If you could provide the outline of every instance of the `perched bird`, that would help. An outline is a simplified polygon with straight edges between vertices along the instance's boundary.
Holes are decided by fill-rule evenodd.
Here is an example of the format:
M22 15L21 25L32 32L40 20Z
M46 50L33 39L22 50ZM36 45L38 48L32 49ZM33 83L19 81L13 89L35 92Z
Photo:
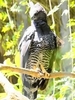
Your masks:
M20 51L21 57L21 67L23 68L32 69L36 71L39 71L43 73L46 72L50 73L52 71L53 63L55 59L54 57L55 55L55 51L59 46L61 43L58 39L57 37L51 30L47 23L47 15L45 9L38 3L37 3L31 7L30 12L31 22L31 26L27 28L27 29L24 34L21 40L20 41L19 46L18 46ZM28 97L31 100L32 100L36 99L37 95L38 88L40 88L42 90L46 88L48 81L48 79L43 79L43 78L41 79L40 77L40 79L32 77L28 75L24 75L23 73L22 77L23 85L23 91L24 95Z

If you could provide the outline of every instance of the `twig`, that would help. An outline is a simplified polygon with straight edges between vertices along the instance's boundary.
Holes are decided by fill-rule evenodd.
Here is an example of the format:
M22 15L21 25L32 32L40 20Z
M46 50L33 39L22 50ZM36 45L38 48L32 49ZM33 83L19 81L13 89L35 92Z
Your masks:
M28 98L24 96L19 92L14 89L12 85L2 73L0 71L0 83L3 87L6 93L7 93L7 97L6 97L1 100L30 100Z
M48 79L53 78L58 78L59 77L60 78L69 76L70 77L75 78L75 74L73 73L62 72L58 72L50 73L51 74L45 73L37 72L33 70L23 68L13 67L2 64L0 64L0 71L4 70L9 71L7 70L14 72L16 72L29 75L37 78L44 78Z
M53 78L58 78L59 76L59 78L68 76L74 78L75 78L75 74L73 73L66 73L62 72L54 73L47 74L49 73L42 73L27 69L23 68L13 67L2 64L0 64L0 71L6 70L7 71L17 72L20 73L30 75L37 78L44 78L48 79ZM5 91L5 92L9 95L5 98L1 100L30 100L28 98L24 96L19 92L14 89L12 85L1 72L0 74L0 83L3 87Z

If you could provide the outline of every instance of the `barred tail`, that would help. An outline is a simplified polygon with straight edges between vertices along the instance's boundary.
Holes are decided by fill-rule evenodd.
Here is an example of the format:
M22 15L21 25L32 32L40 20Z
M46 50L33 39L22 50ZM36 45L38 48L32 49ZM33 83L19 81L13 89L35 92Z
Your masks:
M37 81L30 76L26 75L22 75L23 81L23 94L31 100L33 100L37 98L38 85L38 81Z

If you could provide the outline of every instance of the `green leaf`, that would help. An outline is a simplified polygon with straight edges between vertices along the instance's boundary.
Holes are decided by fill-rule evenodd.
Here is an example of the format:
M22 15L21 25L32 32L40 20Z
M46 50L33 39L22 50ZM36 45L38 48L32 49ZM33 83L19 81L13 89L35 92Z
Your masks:
M17 52L15 54L15 65L19 67L20 67L20 54L21 53Z
M19 5L18 6L16 2L10 9L12 12L21 12L22 10L20 6Z
M0 0L0 7L7 7L7 4L3 1L5 0Z
M5 21L7 17L7 13L5 12L1 12L0 15L0 17L3 17L1 18L4 22Z
M67 25L67 27L70 26L75 26L75 19L70 19Z
M14 42L13 41L10 41L6 42L6 46L8 50L9 49L14 46Z
M52 29L56 28L55 27L55 24L53 24L49 27Z
M68 53L64 54L62 60L65 59L71 58L72 57L71 52L66 52Z
M3 13L3 21L5 21L7 17L7 14L5 13Z
M69 4L71 8L75 7L75 1L70 1L70 4Z
M7 58L4 62L5 65L8 65L13 66L15 64L12 63L10 58Z
M8 56L12 55L12 50L7 50L4 55L4 56Z
M10 30L11 28L12 30L15 26L12 20L11 23L8 23L5 25L4 26L2 29L2 33L3 31L4 33Z
M2 28L2 32L4 32L4 33L10 30L11 28L9 24L8 24L4 25L4 27Z

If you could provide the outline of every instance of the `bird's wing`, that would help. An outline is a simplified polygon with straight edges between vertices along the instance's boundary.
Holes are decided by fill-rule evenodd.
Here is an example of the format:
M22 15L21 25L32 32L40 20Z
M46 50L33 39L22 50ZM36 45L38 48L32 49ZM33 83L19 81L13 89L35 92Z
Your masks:
M20 50L21 54L21 67L25 67L25 65L29 57L29 52L32 40L34 32L35 32L35 31L34 27L33 29L31 25L29 28L28 27L24 34L22 38L19 43L18 48Z
M30 26L31 27L28 27L24 33L23 37L22 38L19 43L18 48L20 51L24 48L25 48L25 54L31 42L32 38L33 37L31 37L34 32L36 31L34 27Z

